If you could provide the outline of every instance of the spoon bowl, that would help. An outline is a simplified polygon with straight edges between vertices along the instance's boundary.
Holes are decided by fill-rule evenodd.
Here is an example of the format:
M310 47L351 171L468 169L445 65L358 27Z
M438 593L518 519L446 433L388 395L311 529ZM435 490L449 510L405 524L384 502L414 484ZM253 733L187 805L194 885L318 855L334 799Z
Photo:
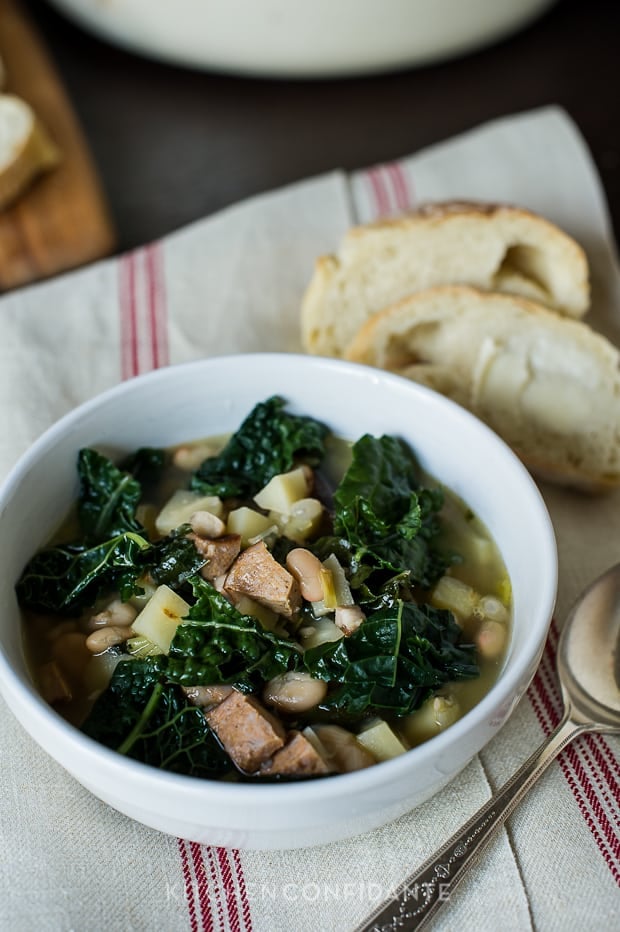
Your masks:
M355 932L383 932L395 927L411 930L423 927L450 896L469 868L480 856L492 838L496 829L503 824L527 792L555 758L574 738L586 732L620 733L620 564L616 564L591 584L576 601L565 622L558 645L557 666L565 712L557 728L489 801L431 857L399 886L390 900L382 904Z
M559 643L557 660L559 677L562 687L564 704L572 719L588 726L588 730L617 732L620 728L620 563L612 567L584 591L567 618Z

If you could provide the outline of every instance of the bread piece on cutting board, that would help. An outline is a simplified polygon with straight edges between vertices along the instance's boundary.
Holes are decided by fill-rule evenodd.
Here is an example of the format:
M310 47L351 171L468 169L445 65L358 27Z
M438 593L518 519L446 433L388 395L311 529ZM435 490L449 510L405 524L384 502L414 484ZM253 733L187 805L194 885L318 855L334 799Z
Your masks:
M563 317L525 298L481 291L468 286L440 286L422 291L373 315L361 328L346 353L348 359L395 372L434 388L471 410L506 440L532 471L551 480L588 489L600 489L620 483L620 353L613 345L582 322Z
M56 168L41 175L12 203L0 212L0 292L47 278L111 254L115 246L115 232L106 201L88 145L50 56L20 0L1 0L0 54L6 70L6 91L27 102L50 135L62 156Z
M60 159L60 152L28 103L13 94L0 94L0 210L18 198L30 185L38 175L56 166Z
M415 213L351 229L345 236L337 255L322 256L317 261L314 274L303 299L301 315L302 339L306 351L320 355L340 356L364 322L374 313L413 293L437 285L463 283L487 290L524 296L572 317L581 317L589 306L589 277L587 259L581 247L569 236L549 221L527 210L511 206L463 202L446 202L428 205Z

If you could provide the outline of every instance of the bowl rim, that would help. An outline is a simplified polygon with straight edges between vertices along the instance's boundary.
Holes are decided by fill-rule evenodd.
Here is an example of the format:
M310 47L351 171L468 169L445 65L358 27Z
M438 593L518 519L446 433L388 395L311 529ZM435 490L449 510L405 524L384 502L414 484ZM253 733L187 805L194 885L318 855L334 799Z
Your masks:
M543 650L555 603L558 573L557 547L552 523L540 491L526 468L506 443L481 421L465 409L431 389L394 374L348 361L293 353L254 352L227 354L172 365L149 372L117 384L72 409L48 427L20 457L0 486L0 522L5 503L39 457L73 426L127 393L195 369L248 364L250 359L267 368L284 362L290 365L338 371L407 391L435 405L449 409L495 445L520 481L538 524L536 531L538 541L546 555L547 569L544 590L539 595L539 623L529 629L518 656L513 658L481 700L449 728L397 757L359 771L335 775L328 779L301 779L297 781L264 784L230 783L168 772L121 755L85 735L75 726L63 719L13 667L0 642L0 692L27 732L33 733L23 719L23 714L66 747L73 746L80 756L110 774L122 773L124 782L137 781L143 788L174 791L182 789L185 798L205 804L218 798L225 802L249 803L258 798L266 803L336 799L374 786L398 780L415 762L422 765L489 718L490 711L497 709L498 693L511 698L510 707L502 719L502 725L507 720L534 674ZM42 744L47 754L54 755Z

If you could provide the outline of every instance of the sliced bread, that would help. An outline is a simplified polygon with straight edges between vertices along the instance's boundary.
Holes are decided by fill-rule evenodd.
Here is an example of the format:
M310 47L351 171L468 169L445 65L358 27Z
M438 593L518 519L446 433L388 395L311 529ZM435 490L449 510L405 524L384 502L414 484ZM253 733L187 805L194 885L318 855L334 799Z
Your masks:
M39 174L52 168L59 162L60 154L58 149L28 103L13 95L0 93L0 209L7 206L20 196Z
M468 408L502 436L533 472L552 480L591 490L620 484L620 352L607 340L583 323L559 315L527 299L458 286L439 286L422 291L372 316L361 328L345 355L351 360L389 370L430 386Z
M573 239L548 220L524 209L508 206L463 202L448 202L429 205L412 214L351 229L345 236L337 255L322 256L317 261L314 274L303 298L301 316L302 340L306 350L319 355L340 356L366 319L376 312L413 293L436 285L461 283L487 290L515 294L530 298L568 316L581 317L589 306L589 279L587 259L583 250Z

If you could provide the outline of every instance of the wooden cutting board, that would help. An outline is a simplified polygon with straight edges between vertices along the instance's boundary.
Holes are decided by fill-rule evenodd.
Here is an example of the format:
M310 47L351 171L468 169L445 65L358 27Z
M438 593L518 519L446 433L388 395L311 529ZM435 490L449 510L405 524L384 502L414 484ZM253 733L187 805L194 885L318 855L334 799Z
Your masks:
M5 68L5 83L2 91L17 95L30 104L61 151L61 163L49 172L40 176L14 204L0 211L0 290L6 290L65 271L110 254L115 246L115 234L95 168L80 127L49 56L30 22L15 0L0 0L0 54Z

